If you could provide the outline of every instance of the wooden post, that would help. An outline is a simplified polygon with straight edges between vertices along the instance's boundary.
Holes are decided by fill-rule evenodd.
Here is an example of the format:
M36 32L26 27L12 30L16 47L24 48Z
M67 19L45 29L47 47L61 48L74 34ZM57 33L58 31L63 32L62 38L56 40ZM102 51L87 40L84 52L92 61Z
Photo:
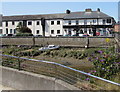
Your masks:
M86 37L86 44L85 48L87 49L89 46L89 37Z
M35 37L33 36L32 38L33 42L33 47L35 44Z
M18 69L20 72L21 68L21 63L19 58L18 60Z

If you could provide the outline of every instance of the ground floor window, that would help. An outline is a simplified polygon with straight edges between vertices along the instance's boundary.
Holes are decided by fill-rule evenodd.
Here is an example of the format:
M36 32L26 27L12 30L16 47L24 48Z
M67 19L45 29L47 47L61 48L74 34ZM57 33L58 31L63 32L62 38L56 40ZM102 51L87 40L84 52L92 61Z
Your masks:
M12 34L12 29L10 29L10 34Z
M57 34L60 34L60 30L57 30Z
M81 34L83 34L83 30L81 28L80 33Z
M8 34L8 28L6 28L6 34Z
M0 34L2 34L2 29L0 29Z
M40 30L38 30L37 29L36 34L39 34L40 32Z
M14 34L16 34L16 29L14 29Z
M54 30L51 30L51 34L54 34Z

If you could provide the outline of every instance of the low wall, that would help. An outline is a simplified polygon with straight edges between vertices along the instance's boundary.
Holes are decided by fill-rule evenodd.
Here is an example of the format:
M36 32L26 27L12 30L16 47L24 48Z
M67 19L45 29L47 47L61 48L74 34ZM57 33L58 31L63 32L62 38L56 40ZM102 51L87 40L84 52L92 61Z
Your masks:
M21 37L17 38L16 37L8 38L4 37L6 38L2 38L1 37L2 45L46 45L51 44L63 46L71 46L84 47L87 43L89 38L89 47L97 47L106 46L107 42L106 44L106 38L109 38L110 39L110 43L114 42L114 38L112 37L89 37L88 39L84 37L44 37L46 38L41 37L37 38L38 37L34 38L30 37L27 38L23 37L25 38Z
M2 80L1 79L0 82L1 84L1 80L2 81L2 85L6 86L11 87L18 90L81 90L71 85L60 80L54 78L41 75L40 74L36 74L24 71L19 71L15 69L4 67L0 66L0 70L2 70L2 76L1 75L0 78L2 77Z

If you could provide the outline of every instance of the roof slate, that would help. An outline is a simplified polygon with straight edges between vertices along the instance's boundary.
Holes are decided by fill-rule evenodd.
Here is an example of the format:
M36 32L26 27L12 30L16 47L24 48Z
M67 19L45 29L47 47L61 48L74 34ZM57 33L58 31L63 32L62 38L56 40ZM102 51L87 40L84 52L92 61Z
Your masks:
M20 20L18 21L22 20L20 21L25 20L38 20L44 17L46 19L59 19L57 18L62 19L60 18L65 19L75 19L90 18L112 18L112 17L102 12L94 11L90 12L72 12L69 14L64 13L56 14L51 14L37 15L24 15L10 16L3 16L2 19L4 21L9 21Z

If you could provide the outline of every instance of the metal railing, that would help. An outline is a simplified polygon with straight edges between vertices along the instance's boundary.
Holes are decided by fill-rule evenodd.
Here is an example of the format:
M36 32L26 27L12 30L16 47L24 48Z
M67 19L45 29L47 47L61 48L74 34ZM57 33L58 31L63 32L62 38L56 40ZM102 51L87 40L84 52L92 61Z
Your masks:
M120 83L118 83L98 77L82 71L74 69L75 68L68 67L64 65L58 63L46 61L40 60L32 59L21 57L12 56L8 55L4 55L0 54L2 57L2 66L5 66L17 69L26 71L31 72L32 72L45 75L48 76L54 77L58 79L60 79L68 83L84 90L88 89L89 90L94 89L98 90L99 89L108 90L106 89L115 90L119 90L120 88Z

